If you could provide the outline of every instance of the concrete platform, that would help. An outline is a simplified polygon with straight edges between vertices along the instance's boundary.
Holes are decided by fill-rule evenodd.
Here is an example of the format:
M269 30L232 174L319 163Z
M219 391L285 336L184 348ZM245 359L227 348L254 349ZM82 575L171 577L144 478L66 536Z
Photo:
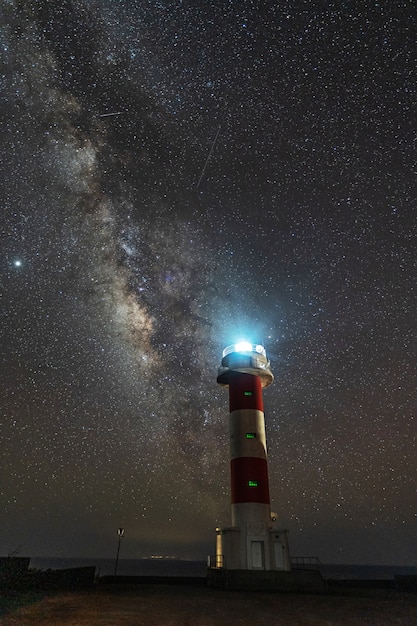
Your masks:
M319 571L302 570L282 571L230 570L213 568L208 570L207 577L207 582L208 586L233 590L239 590L291 592L321 593L326 591L326 582L322 577Z

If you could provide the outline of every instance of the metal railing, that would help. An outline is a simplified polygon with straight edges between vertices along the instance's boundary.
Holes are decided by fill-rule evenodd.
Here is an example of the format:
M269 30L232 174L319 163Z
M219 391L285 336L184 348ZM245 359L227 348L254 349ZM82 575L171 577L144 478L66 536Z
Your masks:
M320 559L314 556L301 556L297 557L291 557L291 568L299 570L309 570L320 571L322 565ZM208 556L207 565L209 569L222 569L224 566L224 555L218 555L212 556Z
M298 557L291 557L291 565L292 569L305 570L311 570L320 571L321 566L321 562L319 558L314 556L302 556Z

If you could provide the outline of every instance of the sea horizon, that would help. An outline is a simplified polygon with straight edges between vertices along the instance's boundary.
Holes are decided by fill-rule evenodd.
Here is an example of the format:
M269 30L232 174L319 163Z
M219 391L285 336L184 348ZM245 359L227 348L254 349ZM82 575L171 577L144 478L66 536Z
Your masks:
M147 557L119 559L117 565L117 576L163 576L206 577L207 560L197 560L156 555ZM364 580L369 579L376 580L393 579L395 575L417 575L417 566L366 564L323 563L318 567L324 579L352 579ZM115 575L116 558L78 557L30 557L29 569L49 570L64 569L77 567L96 566L96 576Z

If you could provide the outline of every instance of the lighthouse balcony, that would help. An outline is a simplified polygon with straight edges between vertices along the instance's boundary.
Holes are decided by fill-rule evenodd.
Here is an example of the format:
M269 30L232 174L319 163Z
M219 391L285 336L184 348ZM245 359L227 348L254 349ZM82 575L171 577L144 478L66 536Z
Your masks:
M218 369L218 374L217 381L219 384L228 385L230 377L238 373L245 373L257 376L261 379L262 387L266 387L273 382L274 378L271 370L269 361L261 355L233 353L231 353L223 358L221 365Z

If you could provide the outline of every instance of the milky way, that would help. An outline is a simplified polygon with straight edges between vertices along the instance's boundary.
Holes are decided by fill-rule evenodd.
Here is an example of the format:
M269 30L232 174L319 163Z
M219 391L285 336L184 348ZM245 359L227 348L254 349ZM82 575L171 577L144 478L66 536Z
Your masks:
M283 527L289 528L292 554L318 555L322 561L413 564L417 529L415 411L416 365L416 269L414 76L412 2L363 2L360 8L331 3L297 1L280 3L167 1L157 3L66 0L58 7L46 2L4 2L1 19L2 81L2 249L1 300L2 469L0 483L3 508L1 550L6 554L17 547L31 555L113 556L116 528L125 526L124 556L133 558L158 553L201 558L214 551L214 527L229 524L227 395L215 382L223 347L242 337L264 342L277 380L265 393L271 500Z

